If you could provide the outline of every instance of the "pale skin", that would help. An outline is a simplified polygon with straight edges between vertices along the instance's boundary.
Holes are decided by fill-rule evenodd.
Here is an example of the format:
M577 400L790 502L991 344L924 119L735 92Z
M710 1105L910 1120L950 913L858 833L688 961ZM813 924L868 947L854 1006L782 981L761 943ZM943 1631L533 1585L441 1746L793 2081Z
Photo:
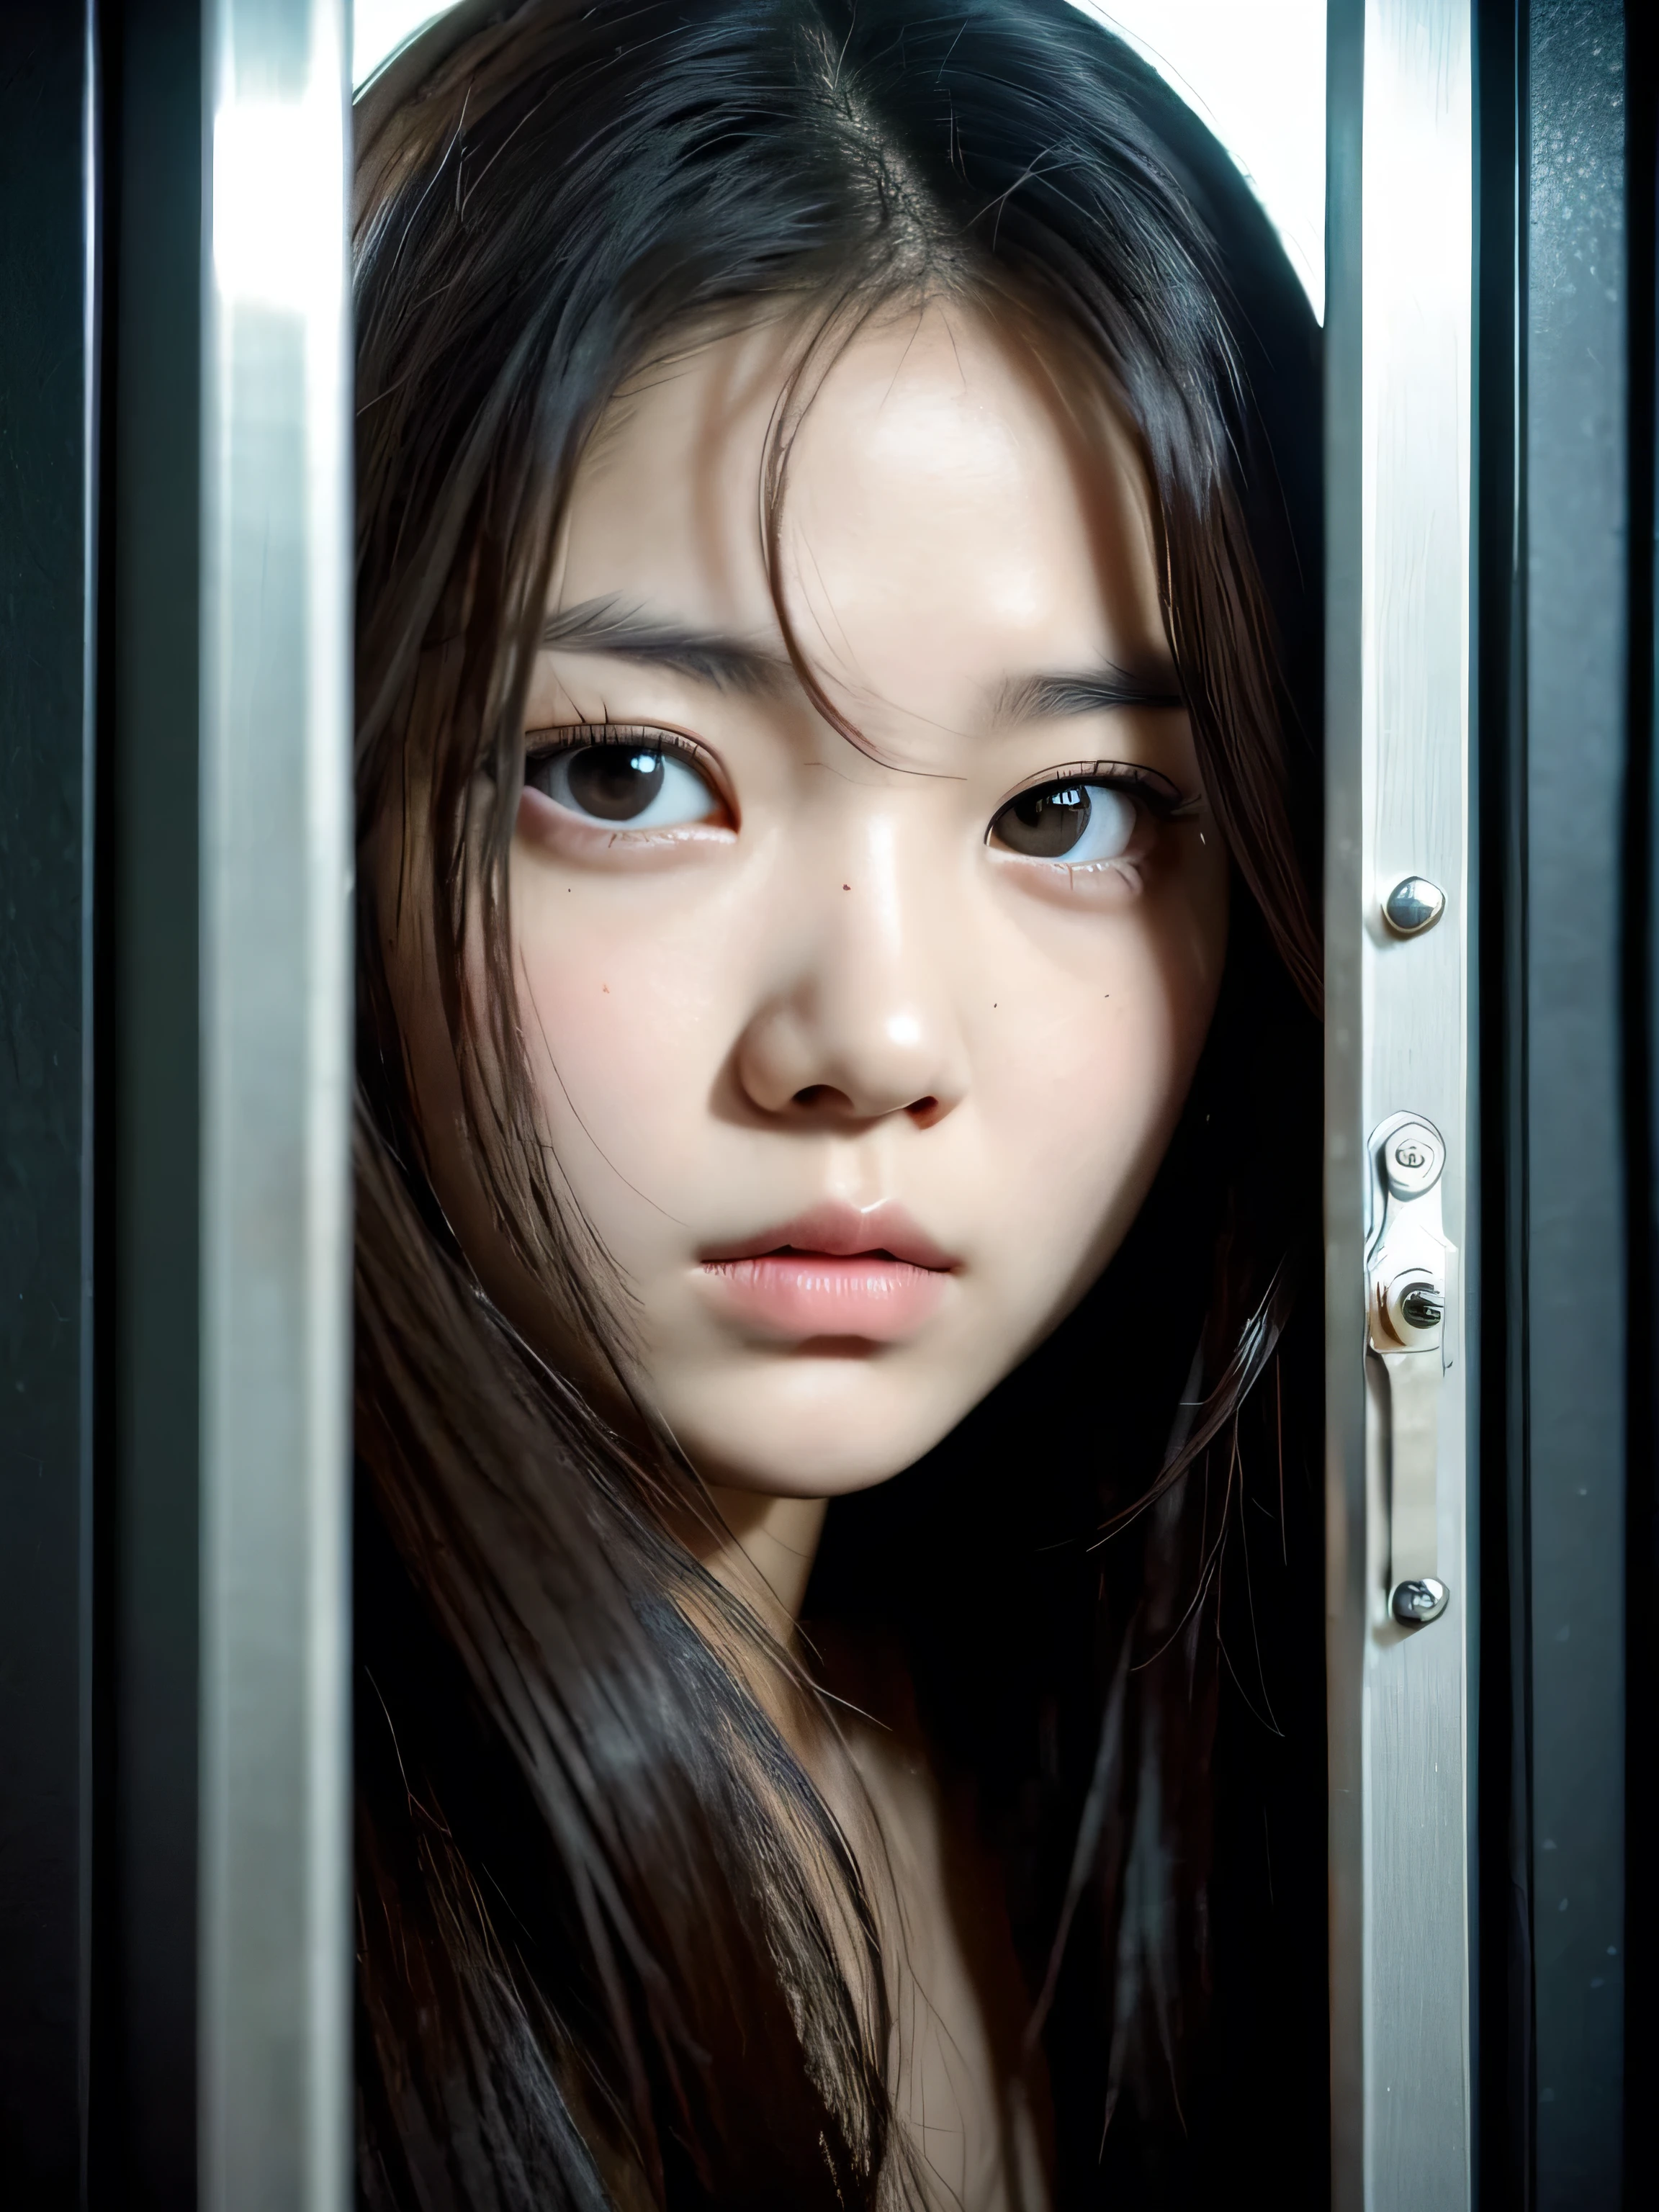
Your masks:
M883 317L853 337L813 396L790 455L777 574L798 652L857 742L831 726L789 662L757 520L769 429L799 330L777 317L706 338L634 380L580 465L553 576L548 635L526 705L526 783L510 862L511 938L535 1095L559 1170L629 1293L635 1382L709 1486L730 1537L704 1545L708 1565L790 1640L829 1499L891 1477L933 1446L1066 1315L1111 1257L1145 1197L1181 1110L1214 1006L1224 955L1228 876L1160 620L1148 496L1133 446L1104 404L1069 401L1018 332L965 306L939 304ZM914 1984L901 2083L926 2159L964 2203L991 2209L1044 2201L1032 2130L1002 2100L1012 1961L971 1857L901 1717L892 1729L854 1729L852 1751L882 1829ZM487 1285L557 1357L556 1325L507 1263L453 1138L453 1066L409 921L394 925L392 966L441 1193Z

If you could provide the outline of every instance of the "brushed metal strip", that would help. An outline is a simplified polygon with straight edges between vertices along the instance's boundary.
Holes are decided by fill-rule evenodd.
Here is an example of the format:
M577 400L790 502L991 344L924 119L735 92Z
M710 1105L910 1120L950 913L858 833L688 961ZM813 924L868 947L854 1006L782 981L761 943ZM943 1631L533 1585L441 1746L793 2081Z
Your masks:
M210 2212L341 2212L349 2199L351 1960L347 1664L349 1639L349 1115L350 1090L350 388L346 239L349 27L344 0L208 0L208 183L203 361L203 1626L201 2080L201 2201Z
M1474 1626L1467 1478L1474 1410L1475 1158L1471 1074L1470 630L1473 119L1469 0L1336 0L1332 10L1328 726L1328 1543L1334 2205L1342 2212L1462 2212L1471 2191L1469 1658ZM1363 1315L1368 1133L1403 1112L1423 1115L1444 1134L1443 1229L1462 1262L1448 1285L1439 1432L1437 1556L1451 1601L1438 1620L1407 1628L1389 1615L1385 1431L1366 1395ZM1394 886L1423 878L1445 895L1439 921L1407 938L1389 928L1382 909Z

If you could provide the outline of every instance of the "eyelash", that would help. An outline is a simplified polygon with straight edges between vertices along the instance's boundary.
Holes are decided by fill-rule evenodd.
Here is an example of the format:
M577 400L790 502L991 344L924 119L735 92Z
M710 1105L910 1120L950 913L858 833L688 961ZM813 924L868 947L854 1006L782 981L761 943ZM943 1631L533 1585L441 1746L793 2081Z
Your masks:
M985 834L988 841L997 818L1008 805L1032 793L1079 782L1094 784L1134 798L1158 822L1165 823L1186 819L1199 810L1199 798L1185 799L1160 776L1129 763L1098 761L1073 763L1048 771L1007 796L994 811ZM546 737L548 743L526 743L525 772L536 764L560 752L606 745L648 745L653 750L676 755L691 763L723 796L723 785L707 751L690 738L657 726L614 723L582 723L557 726L554 731L530 732L528 738Z
M610 723L596 724L581 723L527 732L525 757L526 769L560 752L611 745L644 747L656 752L675 755L688 761L718 784L711 757L701 746L680 734L655 726ZM548 740L539 744L532 741L538 738Z
M1132 764L1109 761L1077 762L1049 771L1016 789L1000 803L992 817L994 822L1004 811L1024 797L1077 784L1089 784L1121 793L1137 800L1160 823L1187 819L1200 810L1200 798L1184 798L1159 775Z

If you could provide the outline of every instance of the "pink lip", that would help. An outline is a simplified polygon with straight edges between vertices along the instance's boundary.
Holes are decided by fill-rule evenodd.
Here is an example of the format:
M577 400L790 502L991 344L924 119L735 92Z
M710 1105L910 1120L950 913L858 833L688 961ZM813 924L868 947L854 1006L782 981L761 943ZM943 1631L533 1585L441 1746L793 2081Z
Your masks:
M832 1203L702 1257L702 1273L731 1316L777 1340L802 1341L817 1338L857 1339L877 1343L898 1341L913 1334L938 1310L956 1262L896 1205L884 1205L865 1211Z

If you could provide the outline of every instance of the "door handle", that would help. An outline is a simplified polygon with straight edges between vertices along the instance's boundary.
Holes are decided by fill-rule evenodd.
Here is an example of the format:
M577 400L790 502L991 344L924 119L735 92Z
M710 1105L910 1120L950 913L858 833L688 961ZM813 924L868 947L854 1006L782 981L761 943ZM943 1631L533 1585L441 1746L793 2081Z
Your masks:
M1370 1139L1373 1233L1366 1255L1368 1352L1387 1377L1389 1612L1403 1626L1422 1626L1440 1618L1449 1601L1449 1589L1437 1571L1437 1471L1444 1321L1453 1249L1443 1234L1440 1186L1446 1148L1438 1131L1421 1115L1399 1114L1380 1125Z

